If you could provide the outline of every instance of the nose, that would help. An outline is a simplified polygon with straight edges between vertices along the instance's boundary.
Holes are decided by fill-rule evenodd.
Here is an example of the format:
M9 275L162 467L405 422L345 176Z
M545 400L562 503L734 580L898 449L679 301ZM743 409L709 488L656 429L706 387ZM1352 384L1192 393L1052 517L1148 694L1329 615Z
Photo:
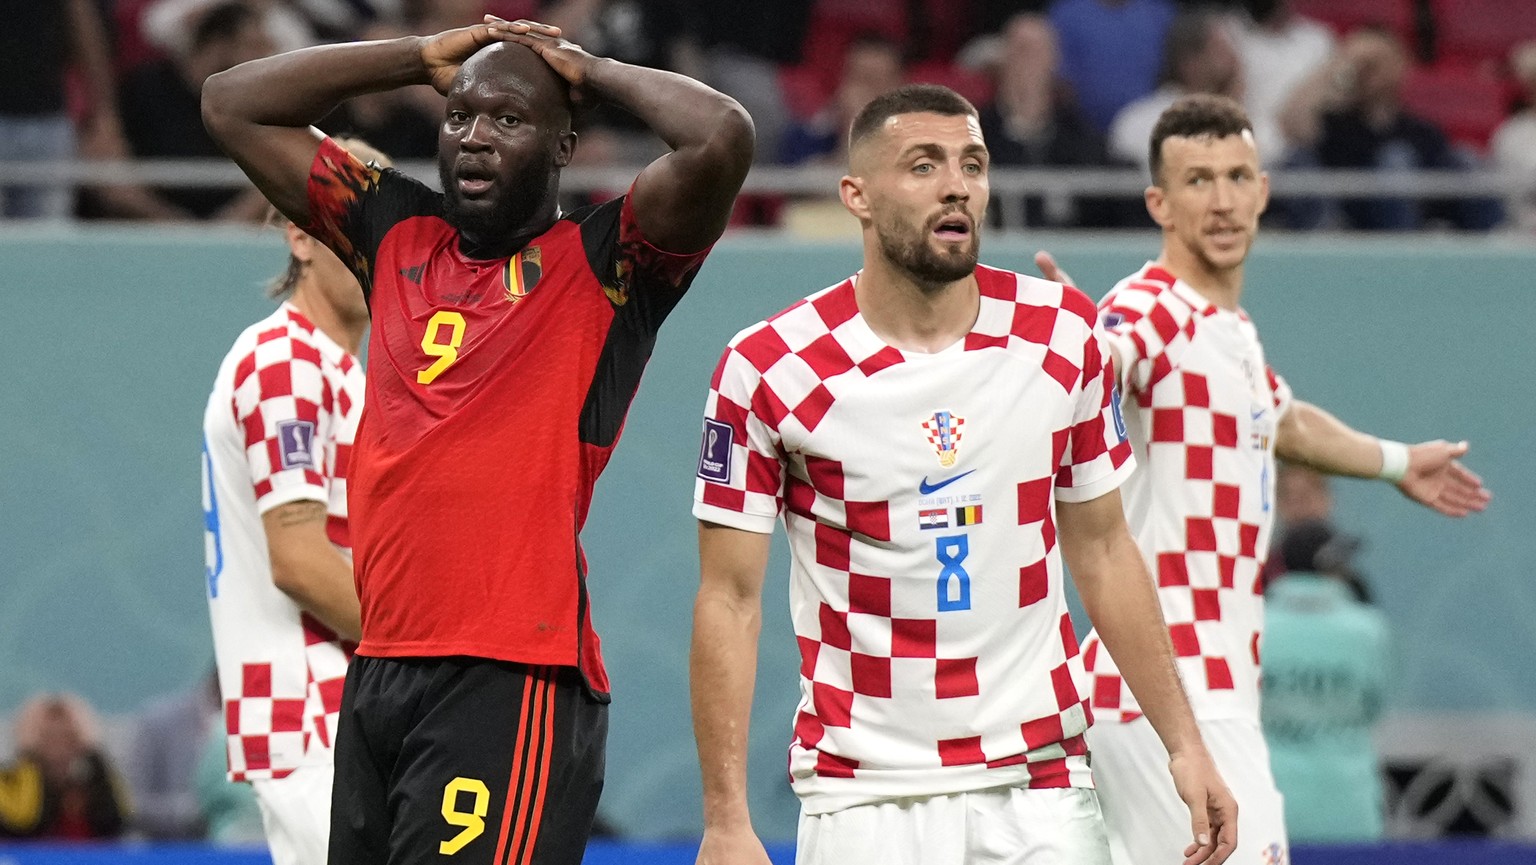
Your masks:
M459 140L460 148L466 150L485 150L490 149L490 120L482 116L475 116L470 119Z
M1235 203L1235 189L1232 181L1226 178L1217 178L1214 184L1211 202L1212 209L1221 212L1231 211Z
M971 195L970 181L962 165L951 163L945 169L941 191L945 203L967 201Z

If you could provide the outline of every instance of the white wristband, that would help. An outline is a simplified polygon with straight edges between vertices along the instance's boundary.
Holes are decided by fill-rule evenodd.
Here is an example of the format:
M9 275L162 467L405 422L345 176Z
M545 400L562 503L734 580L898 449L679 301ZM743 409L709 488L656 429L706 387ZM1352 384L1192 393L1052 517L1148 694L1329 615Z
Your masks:
M1395 484L1402 480L1407 473L1410 460L1408 445L1401 442L1383 439L1377 439L1382 456L1382 465L1377 477Z

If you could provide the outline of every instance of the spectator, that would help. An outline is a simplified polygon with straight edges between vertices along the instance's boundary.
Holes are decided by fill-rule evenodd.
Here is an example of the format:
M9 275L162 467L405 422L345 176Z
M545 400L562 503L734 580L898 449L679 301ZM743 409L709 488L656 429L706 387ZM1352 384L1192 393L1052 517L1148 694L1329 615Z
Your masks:
M94 0L58 0L40 3L0 3L0 161L31 161L69 159L77 152L77 129L66 110L66 75L72 64L82 72L92 98L78 132L93 136L120 136L106 29ZM71 215L73 195L68 183L0 187L0 218L39 218L61 220Z
M1350 565L1359 541L1335 532L1325 521L1294 524L1280 545L1288 572L1266 592L1266 631L1262 652L1262 721L1276 783L1284 797L1286 829L1293 843L1370 842L1382 838L1384 821L1383 792L1371 731L1382 714L1388 663L1388 625L1380 612L1370 607L1366 586Z
M227 738L222 735L209 736L193 755L195 760L194 793L200 817L206 827L206 840L212 844L222 846L261 846L267 843L262 813L251 784L229 780Z
M1121 108L1152 91L1157 85L1164 41L1176 13L1172 0L1060 0L1051 7L1050 20L1058 33L1062 54L1062 75L1075 89L1090 120L1101 130L1106 130Z
M1248 15L1236 32L1236 42L1243 69L1244 105L1253 124L1260 149L1270 165L1283 165L1289 156L1290 145L1281 133L1279 119L1282 107L1293 90L1327 62L1334 52L1335 40L1329 27L1293 12L1290 0L1243 0Z
M419 85L357 96L344 104L345 120L339 124L352 134L377 145L380 150L402 160L427 160L436 158L438 132L445 115L445 99L428 85ZM391 39L409 35L412 31L404 27L382 22L367 27L360 35L363 40Z
M204 838L207 828L196 790L198 761L214 725L221 720L221 703L216 672L211 671L190 687L152 702L135 722L126 770L132 788L134 805L133 826L141 835L154 840L188 840Z
M195 27L188 50L167 60L150 64L127 76L123 86L124 122L127 144L133 156L144 158L220 157L222 153L203 127L199 100L203 82L212 74L273 52L275 46L256 8L243 0L226 0L204 10ZM173 188L111 187L98 193L102 215L133 218L172 219L214 219L255 222L266 213L266 202L253 186L243 188ZM128 156L109 152L101 156Z
M1261 569L1260 578L1261 586L1266 587L1287 572L1282 550L1287 532L1291 526L1309 523L1327 523L1331 520L1334 505L1329 476L1301 464L1278 460L1275 490L1275 542L1271 544L1271 553Z
M1212 11L1200 10L1181 14L1168 29L1157 89L1122 108L1115 116L1109 132L1109 148L1112 158L1146 168L1150 165L1149 143L1157 118L1181 96L1200 93L1220 95L1241 101L1242 91L1241 67L1235 44L1224 19Z
M789 164L812 162L839 165L846 163L847 135L853 119L862 108L875 97L903 85L904 71L900 46L886 37L875 34L865 34L852 41L845 52L840 82L830 101L810 120L790 127L786 134L782 150L782 160Z
M17 756L12 766L0 768L0 837L78 840L116 838L123 833L127 809L113 766L99 745L99 725L91 709L77 696L66 694L45 694L33 698L18 711L15 728Z
M1410 59L1400 39L1389 30L1374 27L1358 30L1346 38L1332 60L1294 90L1281 114L1283 135L1297 147L1308 147L1320 167L1394 171L1429 169L1452 170L1470 168L1470 159L1454 150L1445 133L1432 123L1407 112L1402 106L1402 90ZM1498 203L1474 199L1432 200L1373 198L1343 200L1334 219L1343 227L1365 230L1415 230L1442 223L1461 229L1480 230L1492 227L1500 218Z
M1043 15L1022 13L1009 20L1000 38L992 40L991 55L984 61L995 82L996 100L979 113L982 130L994 166L1081 166L1104 165L1108 161L1103 137L1086 117L1067 84L1059 76L1059 50L1054 29ZM1103 225L1116 223L1106 215L1103 202L1064 196L1027 195L1021 200L998 197L990 210L993 225L1016 227Z
M1527 231L1536 230L1536 41L1527 41L1515 46L1511 51L1509 62L1515 80L1521 90L1521 108L1497 129L1491 141L1490 150L1494 166L1515 176L1519 184L1518 192L1508 198L1508 209L1517 226Z

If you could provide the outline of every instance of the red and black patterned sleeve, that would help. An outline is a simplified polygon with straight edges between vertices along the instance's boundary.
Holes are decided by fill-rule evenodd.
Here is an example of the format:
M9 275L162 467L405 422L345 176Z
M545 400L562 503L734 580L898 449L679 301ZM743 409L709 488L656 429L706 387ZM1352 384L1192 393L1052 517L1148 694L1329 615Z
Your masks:
M358 278L366 294L371 294L373 262L384 237L394 225L411 216L441 213L441 196L422 184L394 170L363 163L331 139L325 137L311 166L308 188L310 220L302 229L330 248Z
M654 332L689 288L710 249L684 254L673 253L657 248L646 239L635 217L630 196L627 194L571 216L581 223L583 243L592 268L609 299L618 308L618 315L641 329Z

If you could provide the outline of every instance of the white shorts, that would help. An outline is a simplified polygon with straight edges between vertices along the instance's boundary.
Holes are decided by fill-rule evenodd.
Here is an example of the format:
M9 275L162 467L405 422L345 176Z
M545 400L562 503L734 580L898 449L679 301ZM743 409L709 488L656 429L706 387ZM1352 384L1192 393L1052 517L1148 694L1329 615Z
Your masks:
M1169 773L1167 752L1148 721L1143 717L1128 723L1095 723L1087 733L1094 776L1109 833L1115 865L1174 865L1183 861L1183 851L1193 840L1189 810L1178 796ZM1228 860L1229 865L1287 865L1289 858L1282 799L1273 780L1267 747L1258 724L1238 718L1198 722L1202 736L1220 774L1237 799L1239 818L1237 847Z
M274 865L322 865L326 864L330 826L331 797L334 774L334 767L328 764L301 767L285 778L251 781L262 815L265 832Z
M796 859L798 865L1013 865L1110 865L1108 842L1097 798L1093 789L1034 789L1007 787L980 791L873 803L818 815L800 815Z

